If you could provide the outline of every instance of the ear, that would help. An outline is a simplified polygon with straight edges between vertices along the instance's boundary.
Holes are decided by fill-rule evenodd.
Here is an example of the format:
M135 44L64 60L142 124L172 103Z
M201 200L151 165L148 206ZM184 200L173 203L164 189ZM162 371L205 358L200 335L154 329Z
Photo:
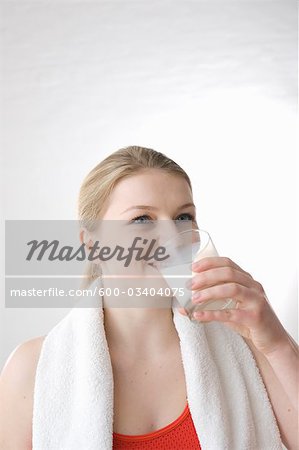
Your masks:
M85 244L89 249L93 246L93 242L90 236L90 234L85 228L81 228L80 231L79 236L81 244Z

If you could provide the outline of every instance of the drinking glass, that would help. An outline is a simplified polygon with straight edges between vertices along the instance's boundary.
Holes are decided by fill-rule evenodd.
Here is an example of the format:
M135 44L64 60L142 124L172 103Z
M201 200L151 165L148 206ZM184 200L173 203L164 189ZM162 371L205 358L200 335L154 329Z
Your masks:
M180 306L184 308L190 320L194 320L193 314L195 311L231 309L236 307L236 301L232 299L223 299L209 300L203 303L198 304L192 303L192 292L186 286L186 281L195 274L191 269L191 264L203 258L208 257L219 256L211 238L207 231L200 229L190 229L175 234L173 237L162 244L166 249L165 254L170 256L160 264L159 269L169 287L173 290L174 296L177 300Z

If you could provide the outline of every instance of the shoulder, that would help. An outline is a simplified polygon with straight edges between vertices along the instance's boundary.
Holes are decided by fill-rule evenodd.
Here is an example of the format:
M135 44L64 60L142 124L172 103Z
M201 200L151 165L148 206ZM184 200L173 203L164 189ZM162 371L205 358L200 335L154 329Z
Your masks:
M15 369L17 369L20 364L28 368L38 359L40 352L45 336L40 336L28 340L20 344L12 351L7 360L5 364L1 373L1 381L2 377L6 377L7 374L13 375Z
M1 389L3 384L8 385L14 384L16 387L30 382L30 376L35 374L36 369L41 349L45 336L39 336L26 341L18 345L10 354L2 370L0 378L0 383Z
M2 370L0 377L0 422L3 426L0 429L0 447L10 449L17 448L21 450L31 448L31 429L33 405L33 398L35 375L40 353L45 336L39 336L19 344L10 354Z

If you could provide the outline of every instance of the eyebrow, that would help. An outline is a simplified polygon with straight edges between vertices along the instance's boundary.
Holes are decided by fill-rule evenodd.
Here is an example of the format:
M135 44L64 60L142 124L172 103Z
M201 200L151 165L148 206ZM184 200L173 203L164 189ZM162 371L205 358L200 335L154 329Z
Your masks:
M158 210L158 208L153 206L147 205L137 205L130 207L122 212L121 214L123 214L131 210ZM184 208L190 207L194 207L195 209L195 205L191 202L190 204L190 202L185 204L179 207L178 210L180 210Z

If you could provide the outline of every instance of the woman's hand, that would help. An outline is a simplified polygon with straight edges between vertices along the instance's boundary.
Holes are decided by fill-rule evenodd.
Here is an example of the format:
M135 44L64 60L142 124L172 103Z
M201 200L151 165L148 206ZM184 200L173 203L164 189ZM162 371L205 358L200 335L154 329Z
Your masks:
M201 311L195 313L194 318L201 322L220 321L230 328L236 331L244 337L251 340L252 342L259 351L266 355L272 352L285 344L289 340L289 336L276 315L268 300L261 284L253 279L251 275L243 270L229 258L223 257L207 257L197 262L192 265L192 271L196 273L192 278L192 285L187 285L192 291L192 301L196 304L202 304L209 300L225 299L232 298L237 302L235 309L229 309L210 311ZM181 308L179 310L182 314L186 314L185 309Z

